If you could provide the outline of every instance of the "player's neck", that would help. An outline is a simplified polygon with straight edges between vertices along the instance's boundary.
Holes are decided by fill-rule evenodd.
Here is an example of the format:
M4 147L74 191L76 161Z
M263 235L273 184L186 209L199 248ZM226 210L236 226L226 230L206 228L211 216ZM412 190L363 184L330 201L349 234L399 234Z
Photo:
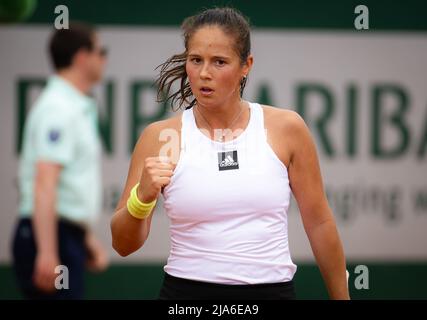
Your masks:
M209 121L210 125L215 128L223 128L230 124L241 109L245 109L245 102L239 98L228 101L223 105L215 105L217 106L209 105L205 105L201 103L197 103L196 108L199 108L200 112L203 113L204 118Z

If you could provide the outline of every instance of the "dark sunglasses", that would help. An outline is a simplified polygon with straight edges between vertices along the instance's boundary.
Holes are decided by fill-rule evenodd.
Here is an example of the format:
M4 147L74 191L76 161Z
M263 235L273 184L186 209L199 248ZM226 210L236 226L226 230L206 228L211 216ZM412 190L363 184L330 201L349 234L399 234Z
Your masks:
M106 57L108 54L108 49L105 47L99 47L101 48L97 48L95 49L97 53L98 54L102 57Z

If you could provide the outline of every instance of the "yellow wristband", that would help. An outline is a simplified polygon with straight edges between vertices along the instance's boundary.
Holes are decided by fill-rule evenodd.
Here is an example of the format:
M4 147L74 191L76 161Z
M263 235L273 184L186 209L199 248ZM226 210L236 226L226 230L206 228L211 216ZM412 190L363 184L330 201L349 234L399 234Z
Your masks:
M127 208L129 213L134 217L138 219L144 219L148 217L151 211L154 207L157 201L157 199L156 199L149 203L145 203L139 200L137 196L137 189L139 185L139 183L137 183L132 189L129 197L127 203Z

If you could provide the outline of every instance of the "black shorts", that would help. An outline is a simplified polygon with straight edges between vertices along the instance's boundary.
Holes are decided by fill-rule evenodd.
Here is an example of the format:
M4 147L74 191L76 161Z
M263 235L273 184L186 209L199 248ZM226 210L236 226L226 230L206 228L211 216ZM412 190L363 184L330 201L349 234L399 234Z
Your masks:
M189 280L172 276L165 272L162 288L159 295L159 300L291 300L295 299L295 293L293 281L276 283L241 285L229 285Z
M63 220L59 220L58 225L58 242L59 256L61 264L67 266L69 279L68 283L69 287L68 289L55 290L52 294L46 294L33 285L33 279L34 265L37 252L32 224L32 220L27 218L22 218L18 222L13 238L12 246L13 260L13 265L18 285L25 298L30 299L82 299L84 290L84 280L85 262L87 257L85 243L85 230L77 225Z

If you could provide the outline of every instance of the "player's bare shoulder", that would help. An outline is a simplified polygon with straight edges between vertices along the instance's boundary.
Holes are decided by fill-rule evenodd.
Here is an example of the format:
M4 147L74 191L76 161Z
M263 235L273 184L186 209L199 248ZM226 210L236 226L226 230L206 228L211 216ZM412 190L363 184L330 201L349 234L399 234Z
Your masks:
M141 134L136 147L137 150L145 149L148 156L160 156L158 155L173 157L172 161L176 161L179 155L180 135L182 124L181 120L182 114L180 113L169 118L153 122L145 127ZM167 150L163 147L167 145Z
M283 134L291 134L295 130L299 131L306 127L305 123L301 116L296 112L290 109L282 108L266 105L261 105L264 111L264 121L267 128L271 128L275 130L279 130Z
M174 115L166 119L159 120L151 123L144 129L144 131L148 131L153 134L160 134L161 131L164 130L170 129L180 131L181 129L181 113Z
M264 119L265 127L267 130L267 135L270 136L270 141L276 145L280 145L285 148L290 152L304 144L309 134L309 130L301 116L296 112L290 109L274 107L275 106L262 105L264 112Z

